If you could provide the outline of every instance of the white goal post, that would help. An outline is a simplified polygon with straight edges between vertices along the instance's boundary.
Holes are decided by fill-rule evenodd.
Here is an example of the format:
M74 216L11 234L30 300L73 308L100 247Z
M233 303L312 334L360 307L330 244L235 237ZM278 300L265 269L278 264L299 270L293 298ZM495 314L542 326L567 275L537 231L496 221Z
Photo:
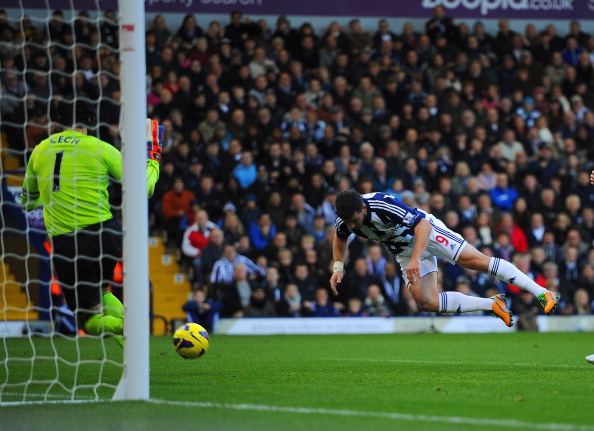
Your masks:
M146 90L145 27L144 0L119 0L120 14L120 50L122 62L121 86L122 90L122 116L120 120L122 137L123 169L122 190L123 194L124 268L124 302L126 313L124 329L125 342L124 351L124 369L122 379L114 396L117 399L149 399L149 305L148 248L148 211L146 173L146 146L143 126L146 118L147 106Z

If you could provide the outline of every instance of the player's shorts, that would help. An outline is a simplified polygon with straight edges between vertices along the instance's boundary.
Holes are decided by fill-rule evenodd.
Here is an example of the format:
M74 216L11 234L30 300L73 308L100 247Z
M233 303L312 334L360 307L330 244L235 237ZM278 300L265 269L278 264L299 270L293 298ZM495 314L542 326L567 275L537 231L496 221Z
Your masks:
M451 230L440 220L436 218L431 214L427 214L425 218L433 227L431 231L428 245L424 253L421 257L421 277L432 272L437 272L438 268L437 263L437 257L442 258L454 264L458 259L462 250L467 243L461 235ZM410 284L406 274L406 269L410 259L414 245L414 241L396 256L396 261L400 264L403 277L407 286Z
M72 311L80 309L89 309L101 303L101 287L107 287L112 283L114 268L121 255L121 237L118 226L113 219L101 223L95 224L73 232L52 237L52 263L67 304Z

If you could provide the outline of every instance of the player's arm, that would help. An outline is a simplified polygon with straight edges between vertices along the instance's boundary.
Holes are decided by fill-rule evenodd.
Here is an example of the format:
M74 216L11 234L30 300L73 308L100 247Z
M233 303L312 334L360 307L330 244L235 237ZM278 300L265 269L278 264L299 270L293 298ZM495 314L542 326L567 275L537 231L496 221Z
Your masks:
M593 184L594 186L594 170L591 172L590 179L591 184Z
M157 120L151 120L147 118L146 121L146 134L147 156L147 183L148 197L151 198L154 192L155 185L159 178L162 147L162 143L164 138L164 126L159 125Z
M37 177L33 169L36 151L33 151L28 163L20 198L22 207L27 211L31 211L42 204Z
M343 239L336 235L335 234L333 242L333 257L334 261L333 268L333 273L330 280L330 285L332 290L335 295L338 295L337 284L341 283L344 272L344 259L346 255L348 243L348 239Z
M158 181L160 172L159 163L152 160L148 160L147 171L147 189L149 199L153 195L156 183Z
M162 130L163 126L159 126L156 120L146 119L147 170L146 176L148 196L149 198L153 195L156 182L159 178L160 170L161 149L163 137ZM105 143L102 152L103 158L108 167L109 173L120 182L122 176L122 158L121 154L117 149L110 145Z
M430 235L432 228L431 224L423 218L421 218L414 228L414 238L415 236L414 244L409 263L406 269L407 277L411 284L415 284L420 281L421 277L420 271L421 263L421 257L425 251L429 242Z

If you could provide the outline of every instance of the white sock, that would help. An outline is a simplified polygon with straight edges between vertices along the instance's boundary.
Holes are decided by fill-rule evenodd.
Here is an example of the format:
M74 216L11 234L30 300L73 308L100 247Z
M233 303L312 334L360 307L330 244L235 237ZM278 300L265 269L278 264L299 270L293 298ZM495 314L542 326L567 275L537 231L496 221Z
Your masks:
M493 299L469 296L463 294L458 292L448 291L439 293L439 312L457 313L461 313L482 310L492 310Z
M506 283L511 284L525 291L530 292L536 296L547 291L545 288L538 285L531 279L512 264L502 259L493 257L490 261L489 266L488 273Z

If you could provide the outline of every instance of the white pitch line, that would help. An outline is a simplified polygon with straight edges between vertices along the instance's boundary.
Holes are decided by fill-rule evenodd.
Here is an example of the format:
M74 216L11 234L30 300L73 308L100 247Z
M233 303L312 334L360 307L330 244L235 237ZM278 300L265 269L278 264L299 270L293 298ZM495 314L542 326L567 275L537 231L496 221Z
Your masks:
M324 358L323 361L334 361L357 362L377 362L400 363L438 364L459 365L496 365L533 367L542 366L542 364L532 363L505 363L499 362L495 363L491 362L478 362L450 361L438 361L418 360L396 359L363 358ZM584 368L585 364L581 365L559 364L546 364L546 369L555 368Z
M468 417L448 416L420 415L415 414L362 411L316 408L286 407L282 406L247 404L234 404L203 402L189 402L162 400L149 400L150 403L192 407L217 408L235 410L246 410L287 413L333 415L338 416L368 417L408 421L479 425L480 426L507 427L530 429L562 431L594 431L594 426L565 424L561 423L544 423L526 422L509 419L481 419Z

